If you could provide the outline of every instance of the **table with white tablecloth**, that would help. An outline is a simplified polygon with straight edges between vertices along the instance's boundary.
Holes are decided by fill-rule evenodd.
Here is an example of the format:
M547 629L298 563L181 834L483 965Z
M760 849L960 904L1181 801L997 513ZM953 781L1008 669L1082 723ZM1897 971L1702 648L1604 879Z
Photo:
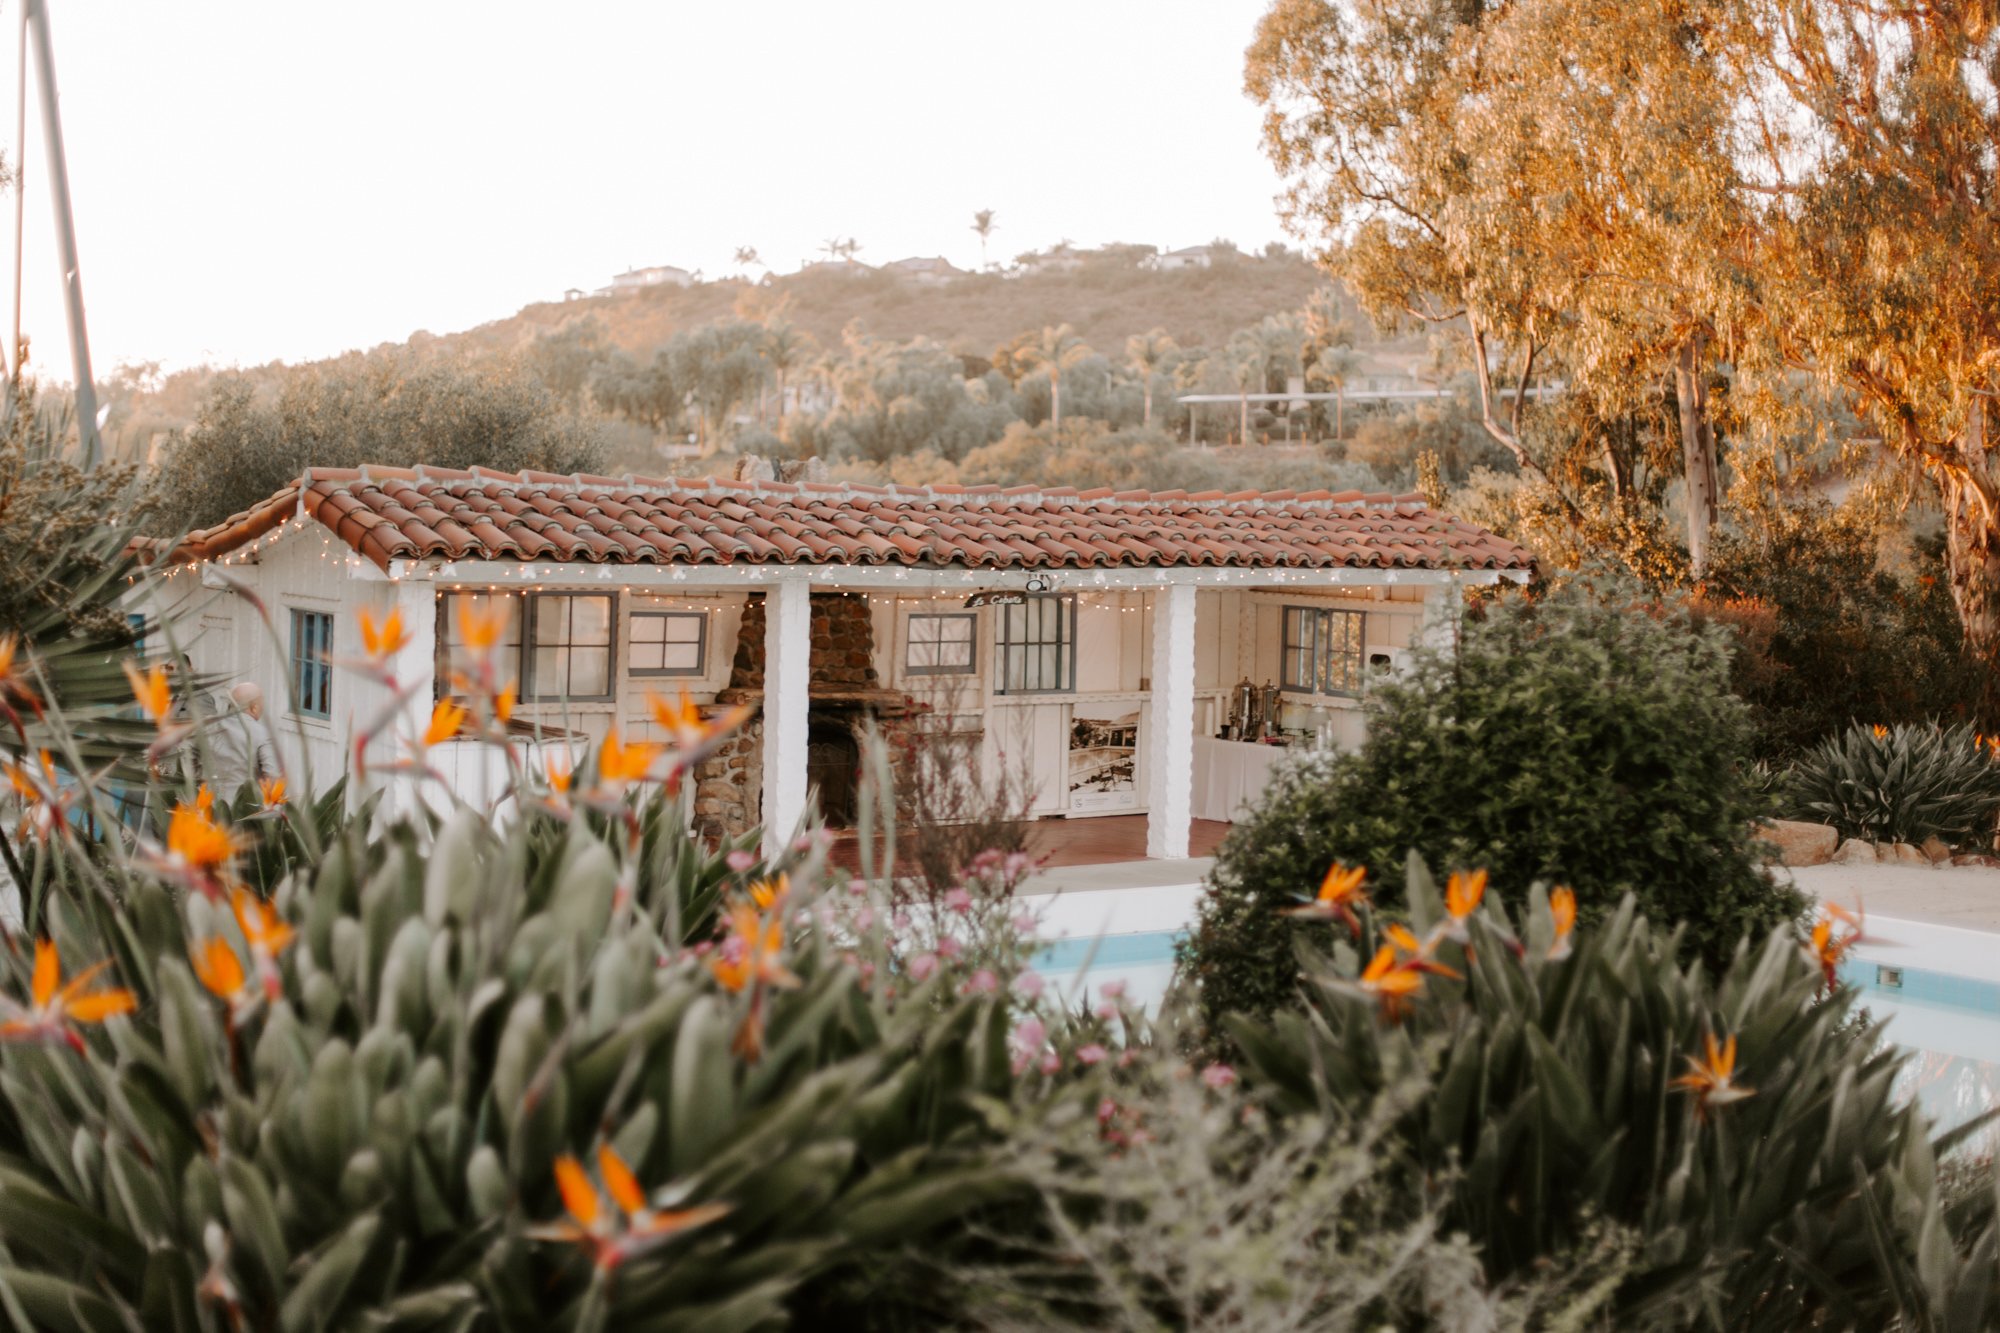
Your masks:
M1191 814L1194 819L1234 821L1247 805L1255 804L1269 781L1274 766L1287 754L1284 746L1221 740L1209 737L1195 737L1194 744Z

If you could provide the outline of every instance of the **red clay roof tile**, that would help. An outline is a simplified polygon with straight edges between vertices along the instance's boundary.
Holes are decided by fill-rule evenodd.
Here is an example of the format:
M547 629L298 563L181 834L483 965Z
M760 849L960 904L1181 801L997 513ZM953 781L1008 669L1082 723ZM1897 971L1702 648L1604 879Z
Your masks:
M1531 570L1533 560L1522 547L1427 506L1421 496L1345 491L1203 493L945 486L926 487L559 476L551 473L373 467L313 470L269 499L211 528L193 533L173 550L173 559L213 559L259 538L303 510L350 547L382 566L395 559L524 560L594 563L826 563L996 567L1222 565L1241 567L1394 567ZM142 553L158 555L161 543L141 543Z

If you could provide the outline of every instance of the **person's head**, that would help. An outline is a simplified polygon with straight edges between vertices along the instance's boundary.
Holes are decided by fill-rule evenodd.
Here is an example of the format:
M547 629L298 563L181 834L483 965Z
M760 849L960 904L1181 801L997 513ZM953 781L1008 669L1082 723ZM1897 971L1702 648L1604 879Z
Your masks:
M264 702L264 696L260 686L252 682L237 683L230 691L230 697L237 707L254 719L261 719Z

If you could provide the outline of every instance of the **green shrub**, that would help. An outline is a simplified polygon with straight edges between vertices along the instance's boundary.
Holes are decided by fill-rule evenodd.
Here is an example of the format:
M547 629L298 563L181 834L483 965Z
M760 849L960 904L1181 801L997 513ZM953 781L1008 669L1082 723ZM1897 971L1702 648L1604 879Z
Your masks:
M1307 928L1275 910L1311 893L1335 862L1368 867L1383 905L1398 903L1403 862L1412 849L1441 867L1489 866L1497 891L1516 900L1534 880L1554 879L1573 886L1589 921L1631 891L1649 916L1684 924L1683 953L1720 963L1745 935L1760 936L1801 910L1797 893L1776 885L1759 865L1749 826L1766 811L1752 785L1746 710L1727 690L1728 652L1723 631L1693 628L1685 615L1574 585L1539 602L1508 601L1465 626L1457 654L1419 653L1409 677L1374 687L1365 742L1355 754L1305 756L1282 770L1256 809L1226 837L1181 959L1211 1027L1226 1013L1264 1014L1292 1002L1297 972L1290 944Z
M1448 916L1428 875L1413 858L1406 895L1421 960L1451 972L1410 972L1411 953L1367 928L1362 956L1338 926L1304 954L1308 1010L1230 1026L1277 1116L1365 1115L1383 1093L1418 1077L1427 1085L1389 1135L1418 1173L1439 1173L1449 1194L1441 1223L1466 1231L1496 1284L1533 1272L1607 1223L1637 1230L1641 1244L1616 1288L1612 1326L1622 1329L1977 1328L1996 1319L1991 1188L1944 1208L1937 1162L1974 1124L1932 1143L1922 1112L1892 1092L1902 1059L1872 1030L1846 1028L1851 996L1844 989L1822 1000L1820 971L1788 930L1743 946L1719 976L1680 965L1674 937L1647 924L1629 896L1600 929L1558 933L1549 901L1536 891L1517 931L1502 911ZM1416 993L1387 999L1385 971L1416 980ZM1689 1085L1697 1060L1728 1078L1709 1089ZM1386 959L1358 966L1379 941Z
M1845 836L1873 841L1918 844L1934 837L1951 846L1991 847L2000 801L2000 754L1967 725L1944 727L1936 724L1855 725L1809 750L1796 765L1786 784L1793 815L1834 825Z

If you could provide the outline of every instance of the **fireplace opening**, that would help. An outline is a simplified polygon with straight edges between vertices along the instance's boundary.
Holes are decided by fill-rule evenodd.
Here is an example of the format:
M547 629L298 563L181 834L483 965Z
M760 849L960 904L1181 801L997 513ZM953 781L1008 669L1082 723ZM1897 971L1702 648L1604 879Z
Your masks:
M856 822L860 750L850 728L836 723L814 722L808 727L807 772L810 786L817 789L820 813L828 828L852 828Z

